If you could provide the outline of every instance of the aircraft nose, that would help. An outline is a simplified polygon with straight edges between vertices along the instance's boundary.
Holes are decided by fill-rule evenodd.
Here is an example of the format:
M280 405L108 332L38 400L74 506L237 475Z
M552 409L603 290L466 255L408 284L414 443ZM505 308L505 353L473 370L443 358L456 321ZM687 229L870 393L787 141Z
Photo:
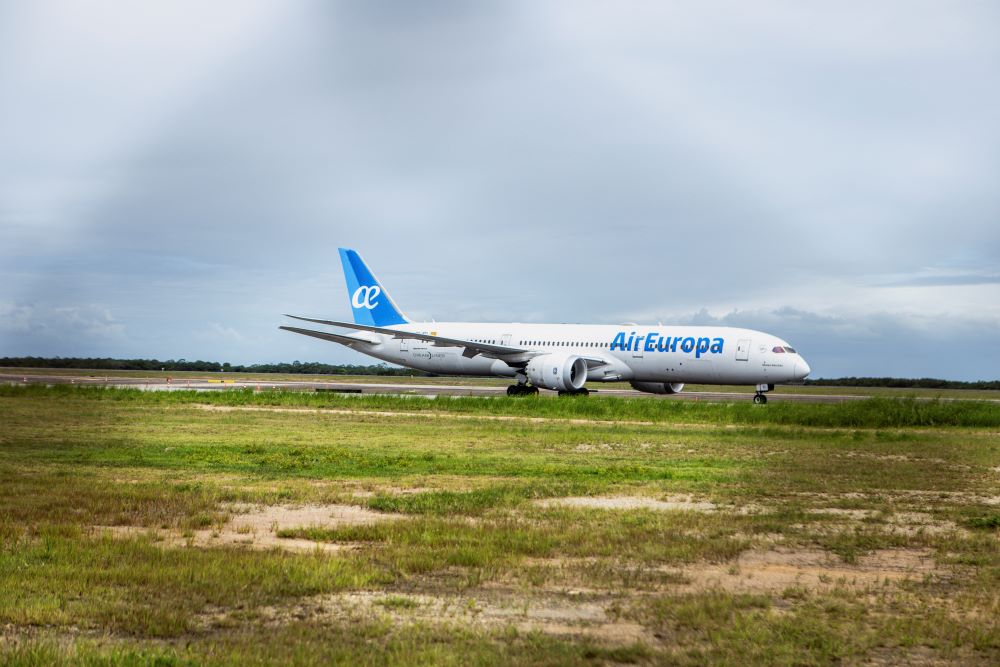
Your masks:
M810 365L801 357L795 362L794 375L796 380L803 380L807 378L811 371Z

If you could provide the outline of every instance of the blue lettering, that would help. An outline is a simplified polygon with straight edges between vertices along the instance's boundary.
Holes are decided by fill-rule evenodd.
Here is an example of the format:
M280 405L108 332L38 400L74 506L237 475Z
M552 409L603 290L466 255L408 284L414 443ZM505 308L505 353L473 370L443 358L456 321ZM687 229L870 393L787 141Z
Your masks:
M710 344L710 338L698 338L696 346L696 358L700 358L701 355L709 350Z
M676 337L664 336L654 331L639 336L635 331L629 333L627 337L623 330L615 334L610 345L610 351L619 350L623 351L668 352L676 353L679 346L681 352L688 353L694 353L696 358L700 358L704 353L719 354L724 352L725 339L721 337L713 338Z

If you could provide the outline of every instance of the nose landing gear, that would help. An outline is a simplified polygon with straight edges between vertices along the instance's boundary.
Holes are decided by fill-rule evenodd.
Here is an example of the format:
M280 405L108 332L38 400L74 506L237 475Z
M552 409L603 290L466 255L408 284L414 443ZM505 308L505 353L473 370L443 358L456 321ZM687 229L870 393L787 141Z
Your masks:
M765 392L773 390L774 386L773 384L758 384L756 387L756 393L753 398L753 402L759 405L763 405L767 403L767 397Z

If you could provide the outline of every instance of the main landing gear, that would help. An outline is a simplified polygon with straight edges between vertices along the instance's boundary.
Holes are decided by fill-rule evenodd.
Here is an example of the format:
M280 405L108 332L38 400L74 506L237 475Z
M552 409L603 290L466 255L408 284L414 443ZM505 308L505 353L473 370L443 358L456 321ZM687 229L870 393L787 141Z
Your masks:
M507 387L507 396L517 396L536 395L540 392L537 386L522 384L515 384ZM578 390L565 390L557 392L559 396L587 396L591 392L586 388L582 388Z
M765 392L773 390L774 386L773 384L758 384L756 387L756 393L753 398L753 402L759 405L763 405L767 403L767 397Z

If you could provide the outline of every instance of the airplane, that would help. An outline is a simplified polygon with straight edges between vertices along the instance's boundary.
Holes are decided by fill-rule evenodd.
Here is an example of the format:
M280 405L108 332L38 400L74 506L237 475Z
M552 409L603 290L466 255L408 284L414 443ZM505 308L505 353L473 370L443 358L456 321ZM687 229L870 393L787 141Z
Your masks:
M412 322L401 310L356 251L340 247L339 252L344 271L354 322L339 321L284 315L297 320L351 330L351 333L334 333L281 325L280 329L344 345L369 356L398 365L439 375L508 377L516 381L506 389L509 396L537 394L540 387L566 396L590 393L585 384L628 381L635 390L656 394L676 394L688 383L755 386L754 403L766 404L766 393L779 384L800 382L810 374L810 366L787 342L771 334L743 328L701 326L545 324L449 322Z

